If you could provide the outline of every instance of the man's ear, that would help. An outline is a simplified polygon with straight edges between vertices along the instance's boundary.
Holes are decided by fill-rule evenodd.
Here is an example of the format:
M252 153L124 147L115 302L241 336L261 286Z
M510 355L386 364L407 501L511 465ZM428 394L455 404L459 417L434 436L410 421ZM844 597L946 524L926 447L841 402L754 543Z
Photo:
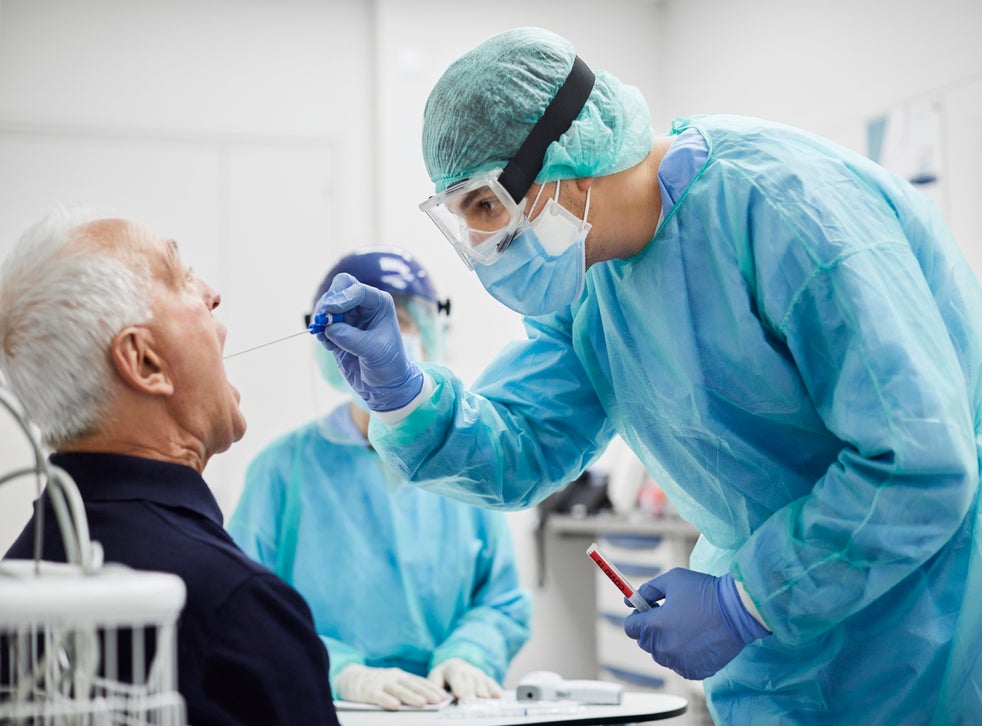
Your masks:
M595 177L580 177L575 180L577 187L580 192L584 193L591 187L595 180Z
M111 344L111 359L117 372L126 385L135 390L150 395L171 395L174 390L174 385L161 358L155 348L152 334L148 328L137 326L128 326L115 335Z

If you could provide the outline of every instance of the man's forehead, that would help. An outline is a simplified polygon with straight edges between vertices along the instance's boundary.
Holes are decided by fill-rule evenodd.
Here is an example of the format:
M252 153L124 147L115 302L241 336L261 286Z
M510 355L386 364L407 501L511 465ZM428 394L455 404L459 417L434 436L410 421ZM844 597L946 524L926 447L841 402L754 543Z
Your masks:
M108 253L133 265L156 271L168 278L179 273L183 266L181 262L178 245L175 240L162 238L141 224L125 219L100 219L78 227L79 234L76 243L84 248L88 246Z
M92 221L77 227L77 238L80 243L93 243L106 246L115 246L121 248L129 248L144 247L157 239L150 231L141 225L130 220L115 218L106 218Z
M129 238L131 226L127 219L103 218L84 223L76 228L77 238L80 242L92 242L106 244L117 244Z

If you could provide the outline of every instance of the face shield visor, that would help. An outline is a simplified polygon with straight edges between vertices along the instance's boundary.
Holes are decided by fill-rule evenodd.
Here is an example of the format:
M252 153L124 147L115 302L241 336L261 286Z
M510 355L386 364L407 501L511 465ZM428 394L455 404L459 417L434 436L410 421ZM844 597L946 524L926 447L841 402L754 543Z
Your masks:
M548 147L567 131L586 103L595 82L595 75L577 56L567 78L514 156L503 169L494 169L476 174L429 198L419 208L431 218L471 270L475 264L490 265L498 260L518 233L529 223L524 214L526 195L542 167Z

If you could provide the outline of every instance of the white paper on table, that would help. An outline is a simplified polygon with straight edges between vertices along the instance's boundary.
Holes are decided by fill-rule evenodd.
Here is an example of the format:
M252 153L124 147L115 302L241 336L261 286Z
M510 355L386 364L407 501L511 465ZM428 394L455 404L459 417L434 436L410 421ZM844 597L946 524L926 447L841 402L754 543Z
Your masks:
M336 711L387 711L387 709L375 704L339 700L335 700L334 704ZM420 707L416 707L402 704L398 710L401 711L433 711L438 710L450 704L453 699L452 695L448 694L447 698L440 702Z

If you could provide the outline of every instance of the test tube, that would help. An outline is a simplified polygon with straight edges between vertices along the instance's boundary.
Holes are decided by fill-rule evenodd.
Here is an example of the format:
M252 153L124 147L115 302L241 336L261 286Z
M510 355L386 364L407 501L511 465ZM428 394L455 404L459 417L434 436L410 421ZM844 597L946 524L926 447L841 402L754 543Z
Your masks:
M586 550L587 554L639 612L645 612L651 609L651 605L636 591L630 582L600 551L595 542Z

